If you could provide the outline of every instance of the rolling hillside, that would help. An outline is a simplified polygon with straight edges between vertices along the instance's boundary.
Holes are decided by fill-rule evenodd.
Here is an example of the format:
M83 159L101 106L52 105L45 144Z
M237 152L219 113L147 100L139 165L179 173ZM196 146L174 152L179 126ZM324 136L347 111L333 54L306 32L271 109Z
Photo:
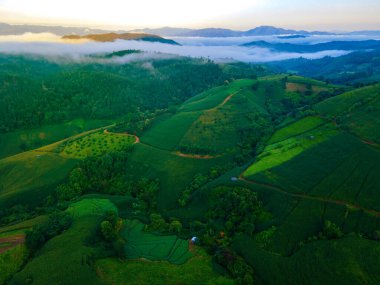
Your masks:
M278 130L272 137L261 155L242 173L241 182L259 192L275 218L270 226L266 225L268 236L264 244L259 239L239 238L235 242L236 249L242 253L255 268L263 266L261 276L266 284L277 284L281 273L268 275L264 270L264 266L275 266L284 275L287 270L285 264L290 263L292 268L298 267L303 274L296 279L290 276L285 284L303 284L304 280L314 280L312 284L337 284L359 284L363 283L374 284L380 281L379 277L368 264L378 264L378 260L369 248L378 250L377 242L372 240L376 231L380 228L380 209L378 203L378 190L380 186L377 175L380 171L380 148L376 142L377 134L376 128L369 129L373 121L377 120L378 107L376 103L380 96L380 86L376 85L346 93L324 101L315 106L317 117L308 117ZM336 224L347 237L332 241L322 239L319 233L323 231L323 223L328 220ZM332 278L326 283L328 277L319 273L324 266L337 268L338 275ZM344 266L337 261L349 263L357 269L342 270ZM333 254L337 259L328 260L328 254ZM374 112L362 112L368 107ZM317 272L313 267L320 268Z

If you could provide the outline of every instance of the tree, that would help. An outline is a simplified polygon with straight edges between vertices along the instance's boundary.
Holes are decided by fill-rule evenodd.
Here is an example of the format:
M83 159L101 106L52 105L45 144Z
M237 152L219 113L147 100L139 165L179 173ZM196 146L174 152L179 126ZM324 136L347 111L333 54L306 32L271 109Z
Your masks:
M101 223L101 232L105 240L110 241L112 241L116 239L117 235L115 230L111 222L107 220L106 220Z
M177 220L173 220L170 224L169 227L169 231L172 232L178 233L182 230L182 226L181 222Z
M329 239L334 239L341 238L343 235L343 233L339 227L339 226L328 220L324 222L323 234L324 236Z

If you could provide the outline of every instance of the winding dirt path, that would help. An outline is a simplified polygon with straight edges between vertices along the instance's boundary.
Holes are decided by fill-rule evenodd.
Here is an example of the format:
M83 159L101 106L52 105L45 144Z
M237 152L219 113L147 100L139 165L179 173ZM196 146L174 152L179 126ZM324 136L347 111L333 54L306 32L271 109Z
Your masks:
M5 252L15 247L20 244L24 243L25 241L25 235L23 234L16 234L18 235L13 235L8 237L0 238L0 254ZM6 244L5 246L1 246L2 244Z
M287 191L277 186L266 183L259 182L257 181L249 180L245 178L241 175L239 176L239 180L249 184L260 186L291 197L311 200L338 205L345 206L345 207L363 211L364 212L366 213L380 218L380 212L376 211L377 210L368 209L359 205L350 203L342 200L337 200L324 197L312 196L305 194L299 194L287 192Z
M213 159L223 156L221 155L213 155L215 156L209 155L203 155L191 154L187 154L177 151L176 152L172 152L172 154L174 154L178 156L183 157L195 159Z
M236 92L229 95L222 101L224 102L222 102L216 106L212 108L205 110L204 111L206 112L215 110L223 106L237 94L242 90L238 90L240 91L236 91Z
M104 134L114 134L126 136L130 137L134 137L135 139L134 145L135 144L140 143L140 138L138 136L126 133L113 133L108 131L108 129L104 129Z

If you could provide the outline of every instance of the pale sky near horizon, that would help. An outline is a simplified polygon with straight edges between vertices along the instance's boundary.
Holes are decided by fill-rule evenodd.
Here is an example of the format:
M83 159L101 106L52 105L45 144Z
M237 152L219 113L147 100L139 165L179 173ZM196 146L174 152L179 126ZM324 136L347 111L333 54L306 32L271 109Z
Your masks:
M0 0L0 22L15 24L49 24L122 28L138 28L149 27L153 28L167 26L196 28L209 27L219 27L237 29L247 29L261 25L272 25L281 27L314 30L359 30L363 29L380 30L380 0L374 0L234 0L193 0L189 1L171 0L110 0L104 1L92 0L67 0L63 1L45 0Z

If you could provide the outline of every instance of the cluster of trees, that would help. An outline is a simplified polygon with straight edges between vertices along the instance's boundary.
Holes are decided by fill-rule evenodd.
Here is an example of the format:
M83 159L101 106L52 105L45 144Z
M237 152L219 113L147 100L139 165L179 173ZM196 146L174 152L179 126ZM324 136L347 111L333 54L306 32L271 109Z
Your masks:
M150 222L146 227L145 229L149 231L157 232L162 233L172 233L179 234L182 230L183 227L181 222L179 220L172 218L168 221L165 220L160 214L156 213L152 213L150 216Z
M183 207L187 205L190 201L191 199L191 195L202 186L206 184L221 175L226 169L223 167L214 167L210 169L210 170L207 174L203 174L199 173L195 175L190 183L181 194L179 199L178 200L179 205Z
M214 258L216 262L226 268L231 275L235 280L237 284L242 285L251 285L256 284L253 268L246 263L244 259L240 256L235 253L231 248L226 247L220 249L215 253Z
M209 220L208 224L211 226L216 225L214 228L217 230L219 225L223 222L222 230L226 232L226 234L230 236L237 233L243 233L252 236L255 230L255 225L260 219L263 213L262 203L258 198L257 193L247 188L235 187L227 187L223 186L216 189L214 193L214 196L211 201L211 209L208 214Z
M220 85L227 79L231 77L231 72L238 76L254 75L258 72L264 72L250 66L241 67L240 75L236 68L229 69L208 61L182 58L161 60L115 65L88 63L53 63L42 59L8 55L1 55L0 62L2 69L0 76L0 128L0 132L6 132L21 128L30 128L77 118L98 119L113 119L122 117L127 113L134 113L139 107L141 111L166 109L170 105L176 105L197 94L212 87ZM14 66L20 67L15 70Z
M69 176L68 183L57 186L56 194L59 202L74 200L84 194L98 192L96 193L117 194L125 193L127 190L127 183L125 177L127 160L128 158L128 150L123 151L111 152L99 157L89 157L79 163L79 165L72 170Z
M190 145L189 145L180 145L178 149L180 152L188 154L205 155L213 155L217 153L217 151L215 147L209 146Z
M380 50L362 51L351 53L347 55L339 57L325 57L321 59L311 60L301 58L278 62L272 65L274 71L282 72L286 72L289 70L295 71L299 74L308 77L312 77L322 81L331 82L337 84L355 85L360 87L360 84L372 83L378 79L377 75L380 71L380 62L378 59L380 55Z
M148 110L142 111L138 108L133 112L129 112L121 118L119 123L114 127L112 129L113 132L125 132L130 134L139 135L145 130L150 127L154 119L159 115L166 111L163 109L159 109L152 111Z
M329 220L325 220L323 226L322 230L318 235L314 235L309 237L304 241L301 241L298 245L298 247L302 247L306 243L312 242L320 240L324 240L328 239L329 240L343 238L344 234L340 227L336 224Z
M101 237L104 241L107 247L111 248L116 255L121 258L125 257L125 244L126 242L120 233L122 229L123 225L123 220L119 217L117 212L111 211L107 211L104 216L100 224L99 229Z
M193 230L198 231L201 235L200 242L213 256L216 262L226 268L231 275L237 282L237 284L255 284L254 272L252 268L247 264L243 258L236 254L231 247L231 241L234 235L242 233L252 236L255 230L256 223L259 222L263 213L262 202L257 198L257 193L247 188L222 186L214 189L213 195L210 199L211 206L207 215L208 219L206 224L196 221L192 225Z
M56 199L59 203L66 203L75 200L84 194L93 193L99 193L113 195L128 195L136 200L132 205L134 210L149 213L156 209L157 201L157 194L159 187L158 180L151 180L143 178L134 180L127 179L127 164L129 149L122 151L116 151L108 153L98 157L89 157L79 163L70 173L67 183L58 186L55 193Z
M8 208L10 207L2 207L0 210L0 225L4 225L12 223L29 219L36 215L38 211L34 209L32 209L28 206L24 206L24 205L19 204Z
M51 214L46 222L41 224L26 232L26 237L25 241L26 245L30 251L31 254L33 254L44 244L49 240L54 237L60 234L69 228L72 222L72 218L70 214L63 212L58 212Z

